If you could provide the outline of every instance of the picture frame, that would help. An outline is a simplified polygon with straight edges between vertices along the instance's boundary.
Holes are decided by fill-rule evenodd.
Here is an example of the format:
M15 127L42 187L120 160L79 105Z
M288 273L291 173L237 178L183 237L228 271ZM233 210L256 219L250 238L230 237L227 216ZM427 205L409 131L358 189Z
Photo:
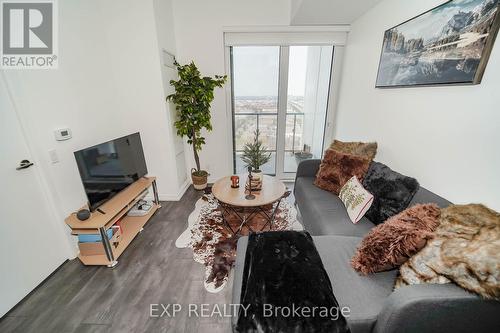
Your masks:
M450 0L391 28L385 31L380 57L375 88L393 88L427 86L456 85L471 85L480 84L500 26L500 0Z

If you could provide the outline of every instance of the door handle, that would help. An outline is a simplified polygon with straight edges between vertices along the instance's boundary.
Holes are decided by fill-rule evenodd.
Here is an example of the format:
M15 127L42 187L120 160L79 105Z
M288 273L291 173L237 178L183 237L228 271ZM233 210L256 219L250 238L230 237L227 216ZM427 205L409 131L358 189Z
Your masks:
M16 170L20 170L28 168L33 165L35 164L33 163L28 160L22 160L19 165L20 166L16 167Z

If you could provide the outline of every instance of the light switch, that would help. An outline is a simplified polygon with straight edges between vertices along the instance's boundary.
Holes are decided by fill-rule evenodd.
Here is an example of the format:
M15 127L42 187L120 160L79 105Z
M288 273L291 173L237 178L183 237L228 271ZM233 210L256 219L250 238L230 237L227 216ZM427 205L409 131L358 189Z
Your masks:
M49 154L51 162L54 164L58 163L59 161L58 154L57 156L57 151L55 149L51 149L50 151L49 149Z

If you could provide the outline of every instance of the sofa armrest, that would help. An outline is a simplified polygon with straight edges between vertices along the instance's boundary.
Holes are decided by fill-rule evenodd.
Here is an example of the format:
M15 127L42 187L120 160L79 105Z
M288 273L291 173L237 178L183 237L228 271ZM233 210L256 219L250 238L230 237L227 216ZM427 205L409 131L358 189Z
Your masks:
M240 304L241 300L241 291L243 279L244 263L245 263L246 251L248 243L248 236L243 236L238 239L237 246L237 250L234 270L233 273L233 281L232 300L232 304ZM237 323L238 315L236 311L231 317L231 321L233 332L236 332L235 328Z
M296 178L303 177L315 177L317 172L318 172L321 161L320 159L309 159L303 161L299 163L298 168L297 166Z
M500 301L486 300L474 294L468 292L451 283L442 285L438 284L427 284L406 286L396 290L388 297L383 309L379 314L373 332L378 333L393 333L397 332L414 333L439 332L500 332Z

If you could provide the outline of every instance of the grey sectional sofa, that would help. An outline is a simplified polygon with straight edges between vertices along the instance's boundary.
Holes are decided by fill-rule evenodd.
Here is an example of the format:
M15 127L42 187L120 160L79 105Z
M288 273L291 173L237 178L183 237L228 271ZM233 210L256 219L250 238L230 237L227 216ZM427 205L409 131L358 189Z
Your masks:
M374 225L365 217L355 225L350 221L343 204L336 195L320 189L313 184L321 160L308 160L302 162L298 168L294 189L297 207L301 215L304 227L312 235L329 277L337 300L340 306L348 306L351 311L350 316L346 318L352 333L385 332L389 333L396 332L423 333L428 332L500 332L500 301L485 300L452 284L440 285L417 285L405 287L392 291L397 274L397 270L362 276L352 269L349 262L358 244ZM248 237L242 237L238 242L234 276L232 302L240 303L241 283ZM450 202L421 187L410 204L433 202L445 208ZM233 327L237 319L233 317Z

